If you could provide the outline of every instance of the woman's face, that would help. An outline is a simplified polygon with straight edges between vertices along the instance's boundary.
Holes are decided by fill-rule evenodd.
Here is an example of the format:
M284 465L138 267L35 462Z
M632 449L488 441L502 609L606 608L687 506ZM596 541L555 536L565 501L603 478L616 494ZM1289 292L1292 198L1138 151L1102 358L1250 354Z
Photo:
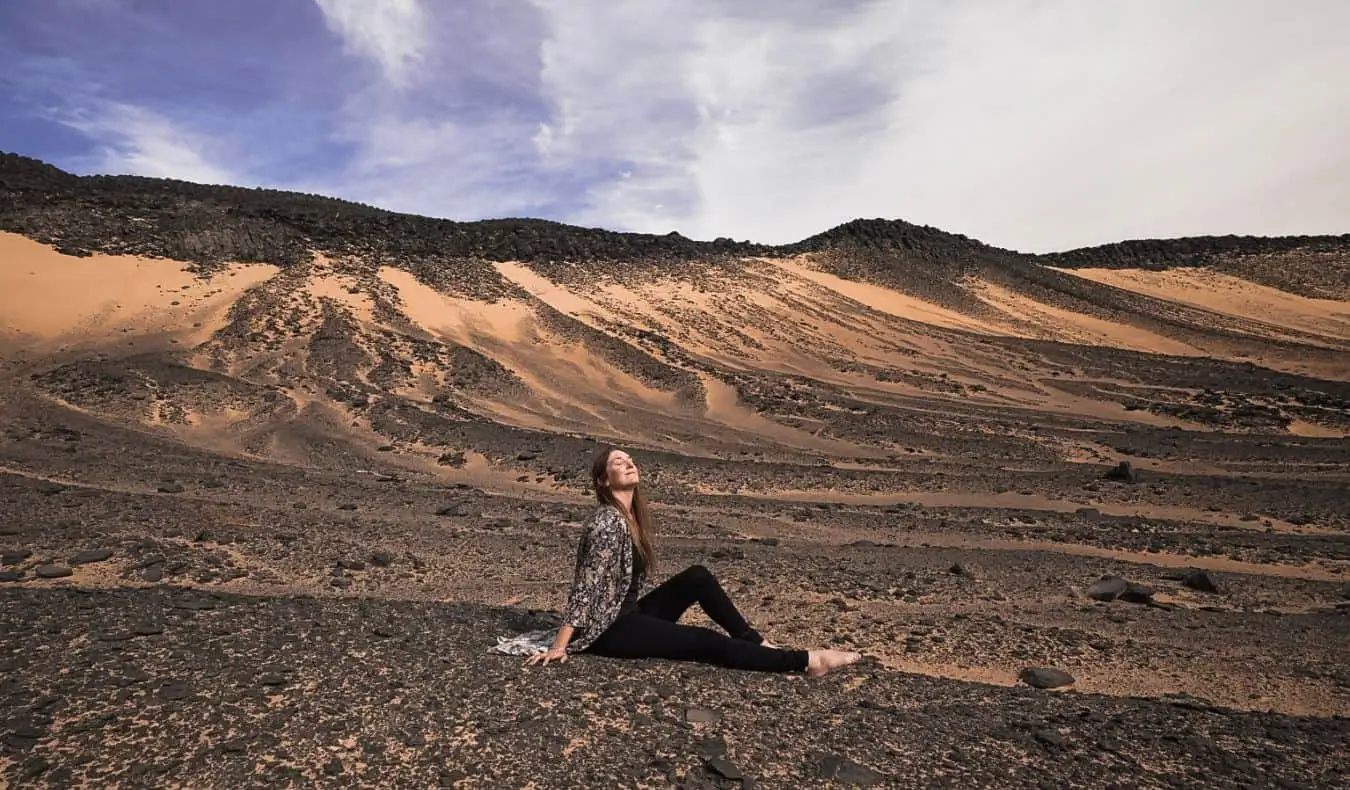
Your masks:
M639 482L639 474L637 466L629 455L625 451L617 450L610 454L606 467L608 487L612 490L624 490L631 489L637 486Z

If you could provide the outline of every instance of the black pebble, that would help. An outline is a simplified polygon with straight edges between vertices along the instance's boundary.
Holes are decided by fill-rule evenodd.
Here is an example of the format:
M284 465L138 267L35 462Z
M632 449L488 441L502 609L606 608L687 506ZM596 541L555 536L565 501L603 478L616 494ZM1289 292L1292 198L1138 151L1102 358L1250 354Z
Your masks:
M102 562L112 557L113 551L106 549L96 549L94 550L87 550L79 552L70 558L70 565L78 565Z

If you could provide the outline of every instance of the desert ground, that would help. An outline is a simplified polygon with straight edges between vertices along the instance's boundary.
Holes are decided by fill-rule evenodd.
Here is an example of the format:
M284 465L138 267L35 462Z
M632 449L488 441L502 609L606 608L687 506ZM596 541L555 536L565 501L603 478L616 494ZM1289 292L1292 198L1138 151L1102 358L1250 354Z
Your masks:
M138 182L70 181L8 162L0 250L0 787L138 787L1347 787L1350 766L1350 240L1315 240L1149 267L1124 252L1039 259L942 247L909 225L895 247L845 240L794 250L624 247L603 260L538 251L548 230L491 230L534 246L509 255L419 253L387 226L384 252L292 233L276 255L219 253L198 216L233 193L162 206ZM594 507L587 462L604 443L629 449L640 466L659 526L657 581L695 562L711 568L754 625L779 644L860 650L862 663L822 679L585 656L542 668L488 652L498 637L549 624L566 599L581 524ZM241 238L274 238L251 224Z

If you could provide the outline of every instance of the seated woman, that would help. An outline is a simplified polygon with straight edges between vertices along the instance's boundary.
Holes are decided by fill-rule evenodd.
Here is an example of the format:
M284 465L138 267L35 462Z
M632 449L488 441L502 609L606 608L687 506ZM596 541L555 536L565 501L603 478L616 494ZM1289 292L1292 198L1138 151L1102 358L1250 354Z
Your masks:
M699 564L680 572L644 596L638 597L654 561L651 518L639 484L639 473L631 457L623 450L604 448L592 464L592 480L600 506L586 523L577 556L574 583L565 609L563 623L549 650L526 659L529 664L566 661L569 653L583 652L618 658L657 658L704 662L730 668L779 672L803 671L816 677L860 659L854 651L781 649L765 641L744 619L711 573ZM692 604L697 603L726 633L677 622Z

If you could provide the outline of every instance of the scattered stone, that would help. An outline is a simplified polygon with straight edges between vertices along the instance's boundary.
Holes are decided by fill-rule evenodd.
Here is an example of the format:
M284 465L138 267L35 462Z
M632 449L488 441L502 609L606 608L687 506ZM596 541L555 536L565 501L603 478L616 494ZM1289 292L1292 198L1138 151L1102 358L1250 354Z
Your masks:
M1059 731L1050 729L1037 731L1034 736L1037 741L1047 746L1055 748L1063 748L1065 744L1065 738Z
M1120 576L1106 576L1091 585L1086 592L1087 596L1095 600L1106 602L1114 600L1128 589L1128 582Z
M31 557L33 553L29 550L15 550L13 551L7 551L0 555L0 565L12 565L19 564Z
M265 673L258 677L258 683L263 686L272 687L277 687L286 685L288 681L286 677L279 673Z
M440 508L436 511L436 515L446 517L466 517L470 515L467 508L461 504L455 504Z
M70 558L70 564L74 565L91 564L105 561L112 557L113 551L106 549L97 549L81 551Z
M1181 579L1182 583L1187 587L1198 591L1210 593L1219 593L1219 588L1217 582L1209 573L1203 570L1196 569L1189 572Z
M132 631L135 635L142 636L150 636L162 634L164 631L164 625L155 623L140 623L133 627Z
M1148 604L1153 603L1154 589L1145 585L1133 582L1129 582L1124 592L1119 595L1119 599L1126 602L1144 604Z
M215 601L205 597L192 597L180 599L176 601L172 604L174 608L191 611L206 611L213 610L217 607Z
M164 577L164 568L162 564L155 565L145 569L141 572L141 576L144 581L154 583L161 581Z
M68 567L49 564L38 566L35 570L35 575L40 578L47 579L52 579L68 577L73 575L73 570Z
M710 759L716 757L725 756L727 749L727 744L723 738L714 736L699 741L696 745L696 750L699 755L705 759Z
M822 757L817 766L817 774L823 779L849 785L870 786L880 784L885 778L871 769L841 757L830 755Z
M179 682L170 682L166 681L161 687L159 691L160 698L167 701L175 701L184 699L191 696L192 692L190 688L187 684Z
M1019 678L1022 682L1032 687L1040 689L1051 689L1069 685L1075 682L1074 678L1066 672L1052 668L1026 668L1020 673Z
M376 551L371 554L370 559L371 565L375 567L389 567L394 561L394 557L391 553L384 551Z
M349 503L345 503L339 505L336 509L343 511L353 511L357 510L357 505Z
M685 712L684 718L687 723L712 723L720 720L720 714L714 711L698 708L688 708Z
M40 486L37 489L40 494L48 496L59 494L67 490L67 487L63 485L54 483L48 483Z
M1102 479L1116 482L1135 483L1139 482L1140 478L1139 474L1128 461L1121 461L1117 466L1109 470L1102 475Z
M743 779L743 772L732 762L724 757L717 756L707 759L706 764L708 768L725 779L735 781Z
M184 486L174 483L159 486L157 490L159 493L174 494L182 493L185 491Z
M0 582L14 582L22 580L25 576L25 571L21 570L10 570L0 571Z
M21 776L24 781L35 780L50 769L50 763L42 757L38 756L27 760L22 764L21 771Z

